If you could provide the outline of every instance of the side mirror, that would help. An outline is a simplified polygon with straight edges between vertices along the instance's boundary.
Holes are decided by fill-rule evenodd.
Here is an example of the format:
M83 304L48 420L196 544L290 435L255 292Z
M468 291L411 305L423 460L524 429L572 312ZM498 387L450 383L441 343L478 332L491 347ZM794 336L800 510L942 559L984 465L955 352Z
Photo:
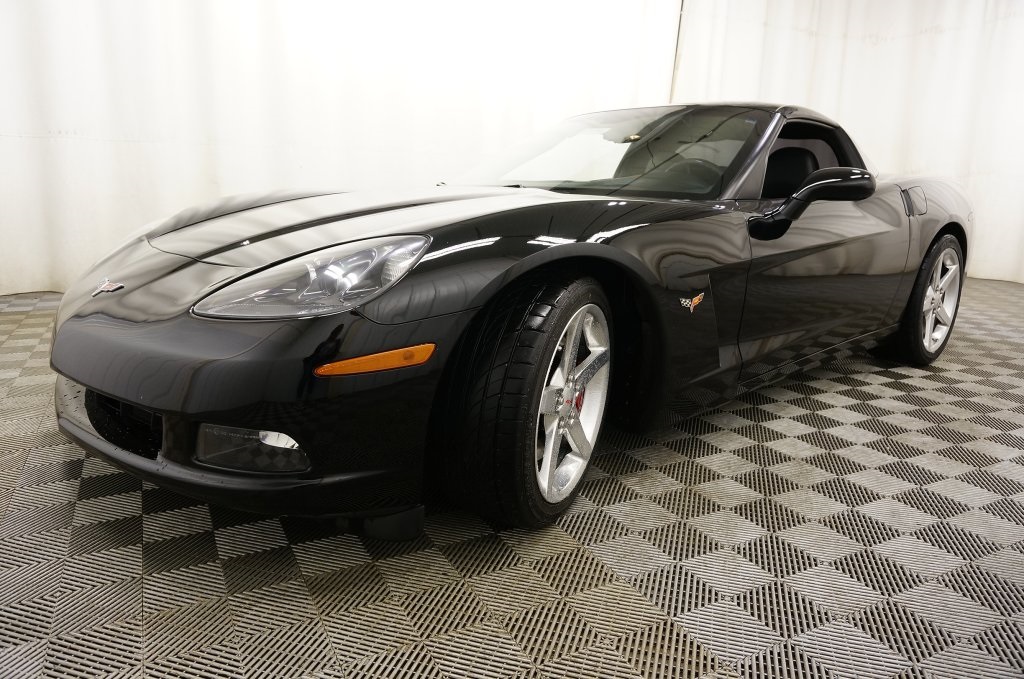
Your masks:
M874 193L876 186L875 178L868 172L862 169L845 167L832 167L818 170L810 174L791 198L808 203L821 200L838 201L854 201L866 199Z
M854 201L866 199L874 193L876 186L875 178L866 170L847 167L832 167L818 170L809 174L799 189L776 209L762 216L753 218L749 221L748 227L751 237L760 240L774 240L785 234L792 222L799 218L812 202L823 200L836 201Z

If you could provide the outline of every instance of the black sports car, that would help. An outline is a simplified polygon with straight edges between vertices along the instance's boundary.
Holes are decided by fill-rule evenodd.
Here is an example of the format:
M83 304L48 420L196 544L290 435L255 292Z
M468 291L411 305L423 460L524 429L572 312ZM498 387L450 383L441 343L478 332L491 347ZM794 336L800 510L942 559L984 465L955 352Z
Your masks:
M580 116L464 181L413 192L280 194L232 199L183 212L139 234L93 267L62 299L52 349L59 427L82 445L129 472L181 493L247 510L303 515L416 516L425 495L436 490L498 522L530 527L553 521L573 500L606 418L640 428L703 409L842 350L885 343L911 363L926 364L942 353L956 317L973 214L961 191L937 179L876 178L842 127L807 108L758 104L721 104L617 110Z

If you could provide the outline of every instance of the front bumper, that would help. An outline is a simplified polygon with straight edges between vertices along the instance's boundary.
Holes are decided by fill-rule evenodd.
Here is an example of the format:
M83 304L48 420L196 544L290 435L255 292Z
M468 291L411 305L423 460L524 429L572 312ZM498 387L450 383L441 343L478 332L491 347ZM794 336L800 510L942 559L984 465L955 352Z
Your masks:
M379 325L357 317L334 319L340 331L326 332L315 320L276 330L253 342L255 326L250 325L234 347L222 334L212 343L179 342L173 339L211 322L184 316L170 322L148 326L121 320L75 317L67 319L56 332L51 363L57 372L56 407L59 428L84 447L118 467L155 484L204 501L261 514L372 516L393 513L422 503L425 450L435 396L444 363L471 314L467 312L396 326ZM295 439L312 462L309 471L277 474L236 472L205 467L194 460L197 432L201 423L281 432ZM313 363L420 341L436 342L438 350L427 364L375 373L327 378L312 378ZM109 425L97 419L94 403L98 396L131 412L134 427L139 414L152 420L149 446L143 436L111 436ZM286 344L272 341L282 333L291 339ZM333 355L324 354L324 344L331 344Z
M59 429L89 451L125 471L167 489L205 501L257 513L282 513L302 515L318 515L326 513L346 513L343 508L368 489L388 483L385 470L339 474L316 478L298 478L259 476L218 472L171 461L158 454L152 459L119 447L103 438L91 423L84 405L85 388L59 375L56 390L58 423ZM374 498L392 498L399 503L408 490L395 488L392 492L372 493L365 506L349 513L363 515L376 513L373 508ZM390 513L411 506L412 496L408 495L410 503L393 507L377 508L377 512ZM339 498L348 498L347 502L339 502Z

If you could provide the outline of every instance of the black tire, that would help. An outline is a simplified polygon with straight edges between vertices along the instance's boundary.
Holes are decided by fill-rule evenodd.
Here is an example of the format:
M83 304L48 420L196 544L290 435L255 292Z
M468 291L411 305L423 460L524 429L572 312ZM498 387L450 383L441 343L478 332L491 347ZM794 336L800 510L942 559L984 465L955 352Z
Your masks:
M484 309L458 352L452 398L448 411L449 423L445 486L450 499L500 526L534 528L549 524L567 509L578 493L579 483L565 500L552 504L541 495L536 466L537 426L540 395L562 334L574 314L588 304L598 305L611 325L610 305L598 281L588 277L557 279L534 278L515 283Z
M901 320L899 329L893 339L892 346L898 359L914 365L928 365L937 359L949 341L958 313L960 298L963 287L964 256L959 240L951 234L945 234L933 244L926 255L918 272L908 303ZM955 254L958 270L957 297L947 332L941 342L930 350L924 345L925 321L922 312L929 289L932 275L937 262L948 249Z

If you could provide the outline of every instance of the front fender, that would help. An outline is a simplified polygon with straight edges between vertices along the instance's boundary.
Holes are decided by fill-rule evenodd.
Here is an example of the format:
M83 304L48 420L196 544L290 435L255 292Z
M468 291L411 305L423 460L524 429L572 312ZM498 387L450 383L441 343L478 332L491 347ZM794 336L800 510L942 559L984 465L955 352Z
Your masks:
M749 214L725 204L698 212L694 206L657 206L665 213L646 219L634 213L630 220L573 232L551 228L534 230L535 236L476 228L472 235L453 238L427 254L409 276L384 295L361 308L360 313L378 323L391 324L484 307L512 281L540 268L550 272L566 269L597 277L607 288L617 317L623 312L620 331L635 331L626 342L643 348L644 359L659 366L659 372L646 381L645 390L660 396L648 400L669 403L683 411L694 403L703 405L733 391L740 361L736 343L744 299L750 254L746 223Z
M593 242L556 242L560 239L544 240L534 236L502 236L472 241L453 248L451 252L438 251L441 256L430 258L429 254L417 268L391 291L361 308L362 315L378 323L395 324L476 308L484 305L511 281L540 267L581 258L607 262L646 287L659 285L657 278L638 257L628 252L605 244Z

